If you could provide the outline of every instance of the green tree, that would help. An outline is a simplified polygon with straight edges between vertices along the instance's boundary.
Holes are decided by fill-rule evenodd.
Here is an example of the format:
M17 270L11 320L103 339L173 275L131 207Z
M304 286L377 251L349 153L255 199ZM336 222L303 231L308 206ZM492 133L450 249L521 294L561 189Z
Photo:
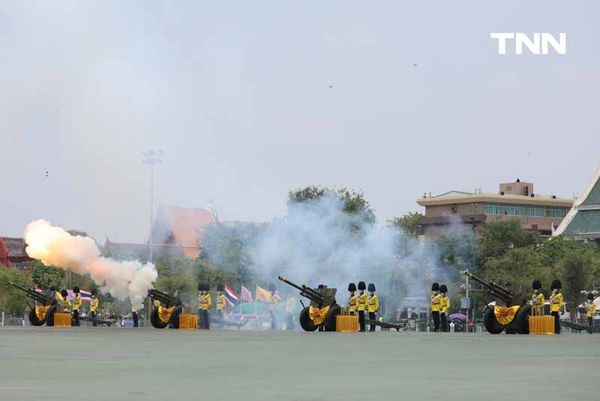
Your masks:
M581 291L588 289L589 280L591 276L593 268L593 257L591 252L585 252L569 250L564 255L560 261L560 275L562 283L562 289L565 299L569 301L570 309L572 318L574 318L577 306L582 300Z
M65 288L67 283L66 282L67 273L65 270L58 268L45 266L42 262L36 260L33 264L30 272L32 281L43 288L48 288L54 286L58 288Z
M14 282L28 288L33 286L30 275L23 271L16 269L3 266L0 266L0 313L4 312L8 314L21 315L25 313L28 303L28 298L24 293L10 285L10 282Z
M482 256L484 260L491 257L499 257L511 249L522 247L533 246L539 244L541 240L539 234L534 231L525 230L517 219L508 221L503 221L488 223L485 226L482 239L480 241Z
M482 274L486 280L493 281L508 288L516 295L523 294L525 297L531 288L532 281L536 279L540 280L544 283L550 283L552 275L551 269L543 265L541 257L535 249L526 247L507 250L502 256L489 258L486 262Z
M402 216L394 218L390 223L394 226L400 229L408 235L413 237L417 237L417 227L418 223L423 216L421 213L411 212Z
M375 214L368 202L364 197L364 194L351 189L345 188L335 189L317 186L308 186L306 187L289 191L288 198L288 205L296 203L300 203L312 201L320 199L326 196L333 196L339 198L343 203L342 212L360 216L365 223L373 223L376 221Z

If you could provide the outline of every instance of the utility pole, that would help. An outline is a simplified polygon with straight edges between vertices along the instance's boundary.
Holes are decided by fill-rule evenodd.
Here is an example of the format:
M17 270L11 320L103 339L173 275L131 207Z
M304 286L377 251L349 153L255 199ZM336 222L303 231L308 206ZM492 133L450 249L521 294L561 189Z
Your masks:
M153 238L152 234L153 224L153 216L154 194L154 166L158 164L162 163L162 158L163 152L159 149L154 150L149 150L142 153L143 157L143 163L150 166L150 201L149 238L148 242L149 250L149 262L153 263Z

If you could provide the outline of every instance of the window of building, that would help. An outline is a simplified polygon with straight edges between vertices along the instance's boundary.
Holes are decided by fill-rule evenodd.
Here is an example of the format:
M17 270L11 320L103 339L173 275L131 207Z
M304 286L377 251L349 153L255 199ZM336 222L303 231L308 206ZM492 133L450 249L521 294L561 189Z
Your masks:
M525 216L538 217L564 218L568 212L567 208L556 207L534 206L515 205L507 204L499 204L489 203L484 205L484 213L488 214L497 215Z

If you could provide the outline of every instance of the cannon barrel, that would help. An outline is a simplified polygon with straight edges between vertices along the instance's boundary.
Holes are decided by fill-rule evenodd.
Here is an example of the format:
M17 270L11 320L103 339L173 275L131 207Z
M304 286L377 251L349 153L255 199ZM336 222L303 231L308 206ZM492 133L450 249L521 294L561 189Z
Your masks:
M176 305L180 303L179 299L168 294L164 292L154 289L149 289L148 292L148 296L152 298L153 300L157 300L162 303L169 307Z
M324 301L325 297L320 293L314 289L305 285L298 285L288 280L281 276L279 276L278 279L283 282L299 290L300 291L300 295L320 305L322 305Z
M41 293L35 292L37 291L22 286L11 281L9 281L9 285L10 284L14 287L26 293L28 297L44 305L48 305L52 303L52 299Z
M486 281L473 274L466 269L463 273L471 279L478 283L482 285L487 293L491 296L504 302L508 305L512 303L514 296L512 293L499 285L491 281Z

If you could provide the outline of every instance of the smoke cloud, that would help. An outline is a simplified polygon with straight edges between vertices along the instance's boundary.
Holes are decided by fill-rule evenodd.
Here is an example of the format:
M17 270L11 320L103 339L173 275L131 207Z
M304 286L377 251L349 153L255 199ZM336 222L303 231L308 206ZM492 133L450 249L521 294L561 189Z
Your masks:
M100 251L92 238L68 234L63 228L51 225L48 221L41 219L31 222L26 228L24 236L27 245L26 252L30 257L40 260L45 266L56 266L82 275L89 274L96 284L101 285L101 291L112 295L122 300L129 298L132 304L140 308L148 291L159 276L155 267L152 263L143 264L138 261L116 261L112 259L100 256Z
M317 200L290 204L285 218L272 222L259 236L250 251L253 267L266 280L272 281L280 274L292 280L312 286L322 283L338 289L338 302L344 303L348 283L362 281L375 283L379 293L397 307L405 297L427 297L432 281L444 282L450 278L450 272L440 261L440 252L434 243L419 240L406 234L397 227L369 222L359 214L350 214L343 211L343 201L336 196L326 196Z

